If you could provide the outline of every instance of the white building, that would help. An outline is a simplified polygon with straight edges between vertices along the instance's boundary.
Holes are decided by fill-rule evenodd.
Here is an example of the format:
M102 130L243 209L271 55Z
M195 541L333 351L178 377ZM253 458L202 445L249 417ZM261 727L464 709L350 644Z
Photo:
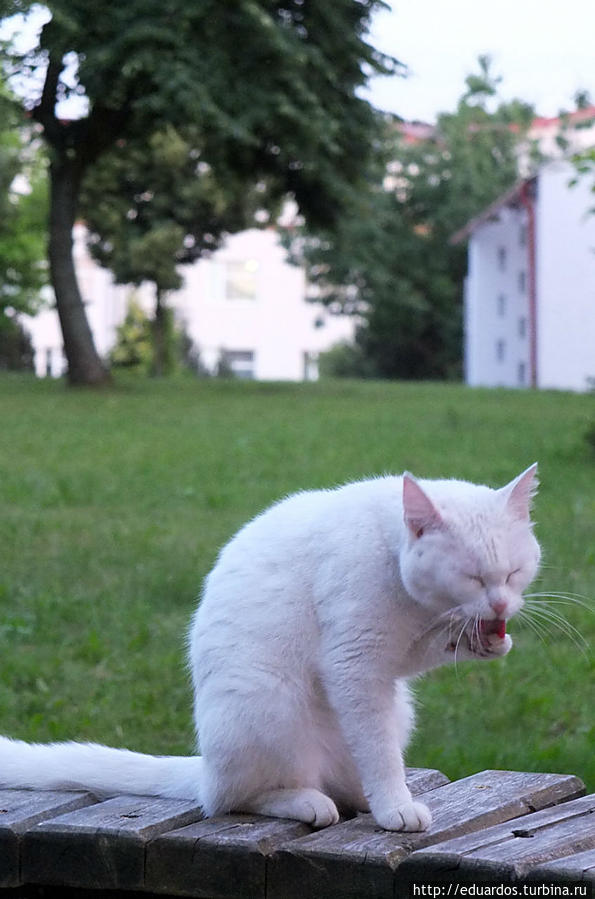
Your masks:
M199 351L202 363L212 371L222 357L238 376L260 379L297 380L316 378L318 354L339 342L353 339L355 323L351 317L332 315L322 305L306 301L306 280L303 270L288 263L276 231L271 229L250 229L229 237L224 246L209 258L183 268L184 284L180 290L170 294L167 301ZM124 320L133 288L115 284L109 272L95 263L86 247L84 226L76 225L74 232L74 256L79 284L97 349L101 356L106 356L115 343L117 326ZM58 376L66 370L57 312L51 308L23 321L33 337L36 374ZM134 293L149 314L153 311L154 301L150 287L146 285Z
M476 217L454 237L454 241L468 240L468 273L465 286L465 380L475 386L526 386L583 391L593 387L595 376L595 226L593 177L581 178L575 186L570 185L577 172L570 163L561 161L547 164L535 176L520 183Z

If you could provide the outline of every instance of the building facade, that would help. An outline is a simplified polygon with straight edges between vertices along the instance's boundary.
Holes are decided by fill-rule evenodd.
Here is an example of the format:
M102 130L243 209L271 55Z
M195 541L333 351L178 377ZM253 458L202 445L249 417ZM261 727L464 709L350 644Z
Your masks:
M355 323L352 317L330 314L324 306L306 300L306 278L302 269L288 263L276 229L250 229L229 237L224 246L208 258L180 269L185 281L181 289L168 295L167 301L198 351L202 365L213 372L222 361L236 376L268 380L294 380L315 379L318 375L318 354L336 344L353 339ZM109 272L95 263L87 250L85 227L79 223L74 230L74 257L78 280L97 350L105 358L116 342L117 329L124 319L132 294L150 316L155 302L150 287L144 284L140 289L115 284ZM64 373L66 365L57 313L54 308L47 308L33 318L23 319L31 335L35 352L35 368L39 376L58 376Z
M575 185L576 170L570 163L561 161L547 164L532 178L523 181L474 219L454 237L455 241L468 240L468 268L464 300L465 346L465 381L472 386L534 387L580 391L591 389L595 383L595 226L593 178L581 178Z

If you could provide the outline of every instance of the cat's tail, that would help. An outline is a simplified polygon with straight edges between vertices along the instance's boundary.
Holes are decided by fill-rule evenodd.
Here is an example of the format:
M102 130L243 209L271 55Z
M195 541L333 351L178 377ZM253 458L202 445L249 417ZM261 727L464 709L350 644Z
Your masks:
M88 743L74 743L32 744L0 736L0 787L45 790L87 790L102 798L123 794L146 795L170 798L194 800L201 804L200 787L203 759L199 757L166 757L154 756Z

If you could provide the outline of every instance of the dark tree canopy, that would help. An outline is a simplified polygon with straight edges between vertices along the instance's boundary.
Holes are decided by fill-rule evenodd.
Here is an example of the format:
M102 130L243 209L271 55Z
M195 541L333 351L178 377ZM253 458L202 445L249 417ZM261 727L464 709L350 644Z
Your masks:
M168 126L140 140L121 140L99 160L84 181L81 198L81 208L91 236L90 247L97 261L111 269L118 282L138 284L145 280L152 281L160 291L177 289L182 282L176 266L193 262L204 253L215 249L226 232L240 230L250 225L261 198L256 186L247 185L232 172L216 171L202 159L200 135L192 128L178 129Z
M107 375L94 350L71 261L71 228L79 209L79 192L84 174L118 140L142 140L170 125L179 129L192 125L200 135L201 158L216 170L230 171L248 185L263 177L280 192L290 191L312 224L329 226L341 215L367 154L374 124L371 108L357 93L372 72L388 72L398 64L375 51L365 40L372 13L383 4L378 0L327 0L323 4L296 0L241 0L229 5L216 0L128 0L96 0L91 9L85 0L48 0L52 19L43 27L38 46L24 57L11 59L12 72L35 76L44 84L40 94L29 102L32 118L41 125L51 158L50 266L72 382L100 383ZM76 121L62 122L56 114L56 101L75 92L87 97L88 113ZM0 12L6 16L29 8L21 0L0 0ZM69 86L64 72L68 61L78 64L77 84Z
M479 59L479 71L467 79L464 93L454 111L440 115L432 135L412 143L404 139L400 121L388 118L384 122L384 142L376 144L376 156L366 169L370 188L335 228L323 232L306 227L306 240L297 247L307 265L311 281L324 301L333 307L361 314L355 354L351 354L353 373L392 378L451 378L460 375L462 339L462 291L466 262L466 248L451 244L451 238L466 222L513 184L518 176L518 147L534 114L530 106L517 100L499 104L497 90L499 80L493 77L488 58Z

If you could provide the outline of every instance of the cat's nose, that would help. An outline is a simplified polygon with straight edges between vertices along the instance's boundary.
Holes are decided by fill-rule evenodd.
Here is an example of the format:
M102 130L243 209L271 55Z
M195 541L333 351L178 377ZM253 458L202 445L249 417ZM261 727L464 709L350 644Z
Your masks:
M492 609L498 617L502 617L506 613L508 606L508 604L506 600L500 597L496 597L489 600L489 604Z

